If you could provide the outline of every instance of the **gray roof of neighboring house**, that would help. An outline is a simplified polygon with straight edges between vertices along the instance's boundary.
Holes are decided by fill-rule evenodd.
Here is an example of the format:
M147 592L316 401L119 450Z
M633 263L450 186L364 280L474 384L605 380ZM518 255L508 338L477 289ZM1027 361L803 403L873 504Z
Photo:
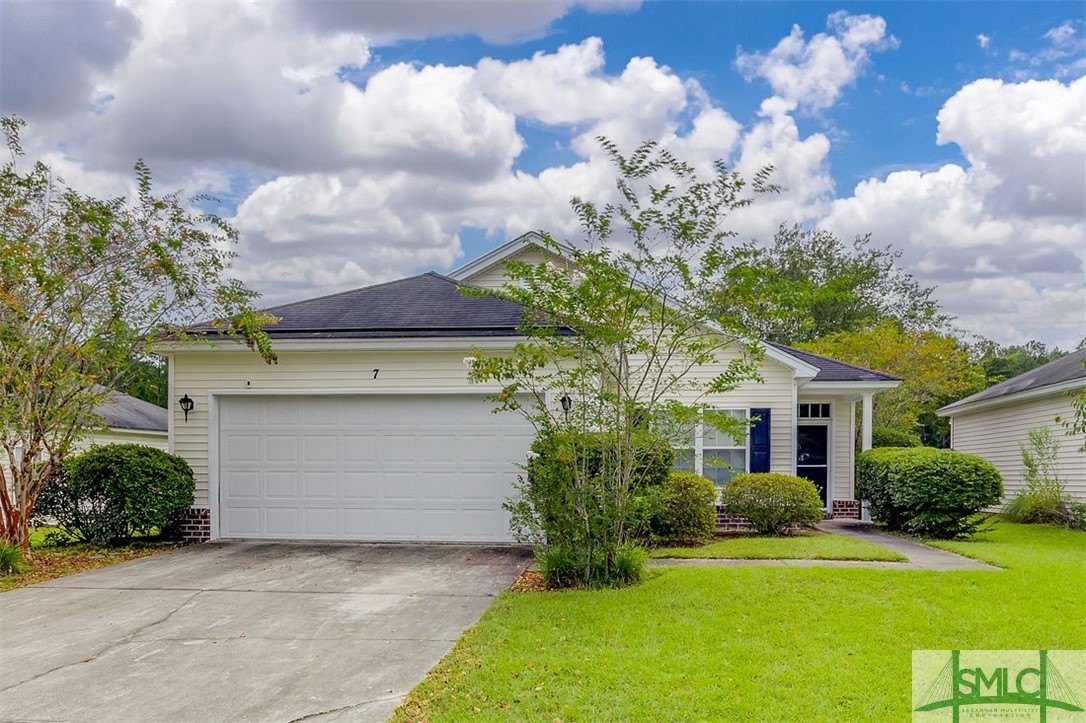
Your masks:
M938 411L952 411L960 406L988 400L992 400L1011 395L1069 382L1079 379L1086 379L1086 368L1082 365L1086 357L1086 349L1081 349L1061 358L1012 378L1005 380L982 391L946 406Z
M168 410L142 400L124 394L114 390L106 391L108 400L96 407L94 412L103 418L108 428L167 432L168 428Z
M811 381L816 382L878 382L901 381L898 377L839 361L831 358L778 343L768 342L768 344L817 368L819 371Z
M263 310L280 318L278 323L264 329L274 339L395 338L456 336L460 337L517 336L525 309L521 305L495 296L468 296L461 292L458 281L434 272L430 272L407 278L270 308ZM212 331L212 326L202 325L189 330L195 332Z

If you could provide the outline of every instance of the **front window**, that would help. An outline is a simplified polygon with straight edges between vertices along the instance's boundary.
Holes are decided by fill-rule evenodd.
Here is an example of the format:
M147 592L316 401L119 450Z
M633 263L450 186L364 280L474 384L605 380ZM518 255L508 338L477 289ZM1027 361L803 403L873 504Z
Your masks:
M674 466L675 470L695 472L710 479L719 487L730 481L734 476L747 471L747 436L736 438L715 428L710 424L702 422L696 425L692 433L675 443L676 459ZM738 420L746 421L748 417L747 411L734 409L726 410L716 410Z

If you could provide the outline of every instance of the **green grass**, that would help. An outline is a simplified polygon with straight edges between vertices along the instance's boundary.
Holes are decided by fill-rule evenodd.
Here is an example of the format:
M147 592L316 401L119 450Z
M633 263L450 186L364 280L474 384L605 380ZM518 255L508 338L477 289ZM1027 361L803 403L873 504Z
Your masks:
M913 649L1086 649L1086 585L1086 534L1053 528L1003 524L973 541L939 545L1007 568L994 571L942 572L888 569L744 567L655 569L640 586L618 590L503 594L396 713L399 720L683 720L864 721L909 720Z
M905 561L906 557L880 546L848 536L821 532L810 532L788 537L729 536L702 546L692 547L661 548L650 551L650 558L766 559L811 559L834 560Z

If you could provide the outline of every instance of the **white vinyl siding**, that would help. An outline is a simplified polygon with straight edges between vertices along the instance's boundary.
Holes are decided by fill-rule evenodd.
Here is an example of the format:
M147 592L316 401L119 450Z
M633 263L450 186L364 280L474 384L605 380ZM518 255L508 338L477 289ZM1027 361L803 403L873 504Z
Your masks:
M490 266L463 280L466 284L483 288L500 288L508 282L504 272L505 259ZM567 262L563 259L535 246L531 246L518 253L508 259L529 264L538 264L550 261L564 266Z
M168 436L166 432L156 432L141 430L111 430L100 432L91 435L78 446L84 448L94 445L129 444L139 444L166 451L168 447Z
M1069 397L1060 392L1048 396L984 409L971 413L955 414L952 418L952 445L954 449L983 457L998 468L1003 477L1006 500L1012 498L1023 486L1023 470L1019 444L1028 442L1028 430L1047 425L1060 445L1059 460L1059 471L1069 493L1086 502L1086 453L1078 451L1083 442L1083 435L1069 436L1055 420L1057 416L1068 418L1073 415Z
M837 400L832 403L831 414L830 466L832 499L841 500L854 500L854 484L856 436L852 421L856 403L843 400Z

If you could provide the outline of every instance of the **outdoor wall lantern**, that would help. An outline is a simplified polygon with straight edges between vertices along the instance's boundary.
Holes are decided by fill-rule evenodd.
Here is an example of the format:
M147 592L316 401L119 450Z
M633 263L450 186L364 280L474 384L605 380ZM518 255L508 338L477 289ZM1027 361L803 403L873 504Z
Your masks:
M181 409L184 413L184 418L187 423L189 413L195 408L195 402L186 394L181 397L178 402Z
M567 418L572 406L572 399L567 395L563 395L560 399L560 403L563 411Z

